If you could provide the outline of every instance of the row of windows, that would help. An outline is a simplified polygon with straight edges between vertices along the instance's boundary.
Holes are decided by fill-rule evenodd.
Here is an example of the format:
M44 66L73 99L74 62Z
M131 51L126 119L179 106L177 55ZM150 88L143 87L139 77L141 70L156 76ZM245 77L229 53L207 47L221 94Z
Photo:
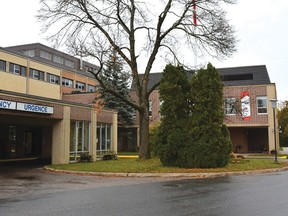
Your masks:
M89 153L90 149L90 126L89 128L90 123L86 122L78 121L74 122L70 122L70 162L72 162L77 161L77 160L80 156L80 154L85 153ZM97 152L102 153L104 153L112 150L112 125L110 124L98 124L97 127L98 142L97 143Z
M63 64L66 66L73 68L75 68L75 64L74 61L68 60L69 59L64 59L64 58L57 55L52 54L48 52L41 50L40 51L40 57L48 60L51 60L56 63ZM35 56L35 52L34 51L34 56L30 56L30 57L34 57ZM29 52L27 51L26 51L24 52ZM31 49L30 52L32 51Z
M237 111L237 109L239 110L241 109L240 105L241 106L240 102L238 102L237 103L236 98L225 98L224 107L224 111L226 115L236 115ZM257 107L257 114L267 114L268 110L267 103L267 97L265 96L260 96L262 97L257 97L256 101ZM149 101L149 117L152 117L152 101ZM160 100L160 108L162 103ZM236 107L239 106L239 108Z
M75 68L75 62L72 60L67 59L62 57L43 50L40 50L39 56L42 58L47 60L52 61L59 64L64 65L71 68ZM34 48L30 50L25 50L21 52L26 56L31 57L36 57L36 54ZM81 59L80 64L80 68L85 68L85 70L91 72L95 72L97 69L94 67L93 67L86 65L82 65L83 63Z
M31 68L30 67L29 73L29 77L35 79L55 84L60 84L60 76L55 75L47 73ZM9 66L9 72L22 76L27 76L26 72L27 68L18 64L10 63ZM74 81L70 79L63 77L62 78L61 83L62 85L67 87L74 88ZM81 90L85 91L86 89L86 84L81 82L76 81L75 86L75 88ZM0 60L0 70L5 71L6 71L6 62L2 60ZM96 90L95 86L89 85L87 91L90 92L95 92ZM45 79L45 74L47 74L47 75Z
M236 98L226 98L225 100L224 107L224 111L226 115L236 115L237 110L237 106L239 106L236 100ZM267 114L268 107L267 106L267 97L263 96L259 97L257 97L256 100L257 110L257 114Z
M80 154L85 153L89 153L90 149L90 126L89 128L90 123L86 122L78 121L74 122L70 122L70 160L71 162L76 161L80 156ZM102 153L104 153L112 150L112 125L110 124L98 124L97 127L98 142L97 143L97 152Z
M67 59L65 59L57 55L52 55L51 53L41 50L40 51L40 57L48 60L52 60L52 61L60 64L64 64L66 66L73 68L75 68L75 62ZM35 50L27 50L23 51L23 54L29 57L35 57Z

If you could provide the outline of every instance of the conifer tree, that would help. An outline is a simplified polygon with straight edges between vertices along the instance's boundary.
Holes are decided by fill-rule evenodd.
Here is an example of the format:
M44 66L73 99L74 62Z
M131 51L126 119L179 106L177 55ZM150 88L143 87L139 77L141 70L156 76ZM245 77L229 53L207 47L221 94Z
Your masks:
M163 77L160 83L159 92L160 90L160 100L162 101L161 110L161 122L160 126L158 130L156 146L155 145L156 154L158 154L163 164L169 166L182 166L185 161L181 156L181 149L184 149L188 138L188 132L189 126L188 117L190 112L189 109L189 95L190 85L187 76L187 74L183 68L179 66L177 67L171 65L167 65L163 73Z
M108 86L116 92L129 100L130 100L129 89L129 77L128 73L124 71L121 62L118 62L114 54L111 58L111 60L106 63L106 66L102 72L101 77L106 86ZM125 125L129 125L133 124L134 119L133 118L133 113L135 113L134 109L122 100L112 94L105 89L100 86L100 97L103 101L104 106L108 108L114 109L118 111L118 123Z
M201 69L191 78L191 100L194 102L191 110L191 130L190 132L191 142L185 151L187 160L187 166L205 168L222 167L228 164L231 151L231 142L229 138L229 133L227 133L227 129L223 122L224 121L223 100L223 84L216 69L209 63L206 69Z

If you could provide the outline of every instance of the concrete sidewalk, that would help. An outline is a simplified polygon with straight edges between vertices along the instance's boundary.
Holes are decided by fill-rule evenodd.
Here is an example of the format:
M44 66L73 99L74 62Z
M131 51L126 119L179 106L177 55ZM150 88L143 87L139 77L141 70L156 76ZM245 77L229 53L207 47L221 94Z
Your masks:
M110 177L143 177L148 178L146 177L171 178L202 178L217 177L221 177L235 175L257 174L268 173L284 171L288 170L288 167L271 169L254 170L248 171L223 172L213 173L212 172L206 173L153 173L123 173L101 172L96 172L76 171L72 171L55 169L45 166L44 169L51 172L68 174L77 175L91 176Z

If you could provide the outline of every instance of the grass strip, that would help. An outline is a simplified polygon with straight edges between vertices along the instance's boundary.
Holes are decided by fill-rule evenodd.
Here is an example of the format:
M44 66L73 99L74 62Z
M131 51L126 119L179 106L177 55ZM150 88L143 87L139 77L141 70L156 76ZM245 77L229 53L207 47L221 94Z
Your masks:
M155 158L147 160L141 160L133 158L120 158L117 160L108 160L98 161L90 163L75 163L60 165L49 165L50 168L65 170L76 171L99 172L110 172L114 173L118 172L129 173L204 173L202 172L209 173L225 172L246 171L264 169L282 168L288 166L288 162L282 162L276 163L272 160L266 159L245 159L239 162L235 163L231 163L226 166L227 167L219 168L200 169L188 168L168 167L163 165L158 158Z

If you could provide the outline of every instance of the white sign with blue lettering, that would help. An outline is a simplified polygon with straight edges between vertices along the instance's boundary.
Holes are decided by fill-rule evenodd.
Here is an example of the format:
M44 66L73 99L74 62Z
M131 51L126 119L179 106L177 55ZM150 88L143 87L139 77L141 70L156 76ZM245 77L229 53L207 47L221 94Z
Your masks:
M53 114L53 107L39 105L33 104L19 103L18 101L17 106L17 110L25 111L29 112L33 112L49 114Z
M0 100L0 108L3 109L14 109L15 111L16 107L16 102L4 100Z

